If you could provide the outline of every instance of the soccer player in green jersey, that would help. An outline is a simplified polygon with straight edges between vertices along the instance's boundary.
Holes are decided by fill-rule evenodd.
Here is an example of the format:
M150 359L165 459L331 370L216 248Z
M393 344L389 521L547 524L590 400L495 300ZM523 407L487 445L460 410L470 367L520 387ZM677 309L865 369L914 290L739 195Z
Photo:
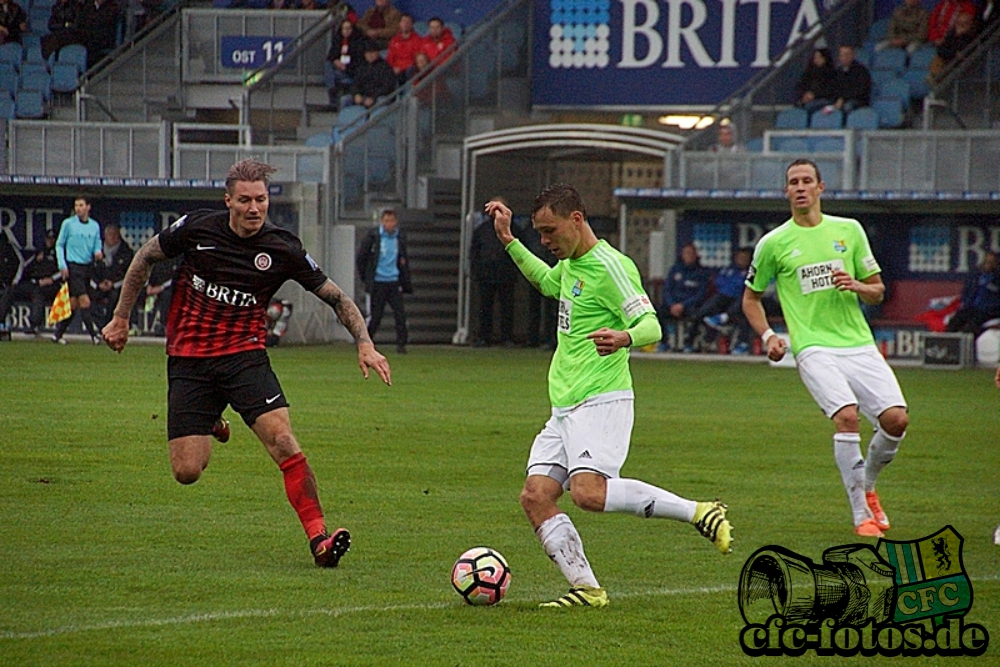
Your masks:
M559 299L557 345L548 373L552 415L533 442L527 465L527 478L519 500L547 555L555 562L571 585L569 593L542 607L606 606L609 602L584 553L581 538L570 518L558 508L557 501L567 487L574 503L583 510L631 513L641 517L667 518L690 522L723 553L731 551L731 526L726 517L726 506L719 502L694 502L639 480L619 478L619 472L627 457L633 421L633 397L628 348L660 341L661 328L633 261L596 237L587 220L583 200L572 186L557 183L545 189L535 200L531 221L542 242L559 260L553 268L532 254L511 232L511 210L499 199L486 203L486 214L493 217L496 234L528 281L545 296Z
M824 414L834 422L834 455L852 510L856 535L879 538L891 526L874 487L880 472L893 460L908 425L907 406L894 373L878 351L870 329L861 312L859 300L872 305L882 302L885 287L866 235L859 221L822 214L820 200L824 187L817 165L809 160L795 160L786 170L785 194L790 203L792 218L759 239L746 282L742 306L749 322L762 339L770 360L779 361L786 353L786 343L770 329L760 298L771 280L775 279L800 377ZM859 412L871 421L875 429L865 457L861 455Z

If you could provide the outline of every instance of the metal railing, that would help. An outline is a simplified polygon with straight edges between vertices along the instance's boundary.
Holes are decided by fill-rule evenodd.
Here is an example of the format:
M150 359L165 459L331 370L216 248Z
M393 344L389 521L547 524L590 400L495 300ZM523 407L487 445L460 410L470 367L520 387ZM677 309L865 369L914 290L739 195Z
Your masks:
M168 158L169 134L165 123L77 123L69 122L14 120L9 123L9 173L17 175L46 176L92 176L134 178L166 178L170 172Z
M859 181L861 190L936 192L1000 192L1000 134L995 131L882 131L864 133L861 138L862 150L861 171Z
M934 129L938 109L945 110L958 126L964 129L971 123L974 127L987 128L993 127L1000 118L998 103L1000 99L1000 22L991 22L976 40L954 58L948 65L923 101L923 130Z
M173 178L189 180L212 180L221 178L233 163L243 159L253 158L267 163L277 168L279 176L275 179L285 183L328 183L330 179L330 147L284 146L245 146L226 144L182 144L173 147Z

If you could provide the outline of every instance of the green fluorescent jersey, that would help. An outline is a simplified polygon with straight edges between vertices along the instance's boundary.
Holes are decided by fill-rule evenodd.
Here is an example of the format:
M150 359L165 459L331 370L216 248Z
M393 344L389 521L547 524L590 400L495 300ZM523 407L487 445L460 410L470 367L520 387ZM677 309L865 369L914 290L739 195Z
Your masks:
M746 282L747 287L762 293L773 278L777 280L777 291L790 336L792 352L796 354L809 347L816 346L836 348L856 347L874 343L871 331L859 307L859 297L855 292L836 290L831 276L833 269L842 269L859 281L881 272L863 229L858 220L823 215L820 224L814 227L802 227L790 219L761 238L757 245Z
M559 299L558 342L549 370L549 392L553 407L572 407L595 395L632 388L629 366L629 349L623 348L605 357L599 356L593 341L585 336L604 327L617 330L629 329L642 317L655 317L655 310L641 283L639 274L632 260L602 240L581 258L561 260L551 269L516 240L507 246L508 252L531 283L545 295Z

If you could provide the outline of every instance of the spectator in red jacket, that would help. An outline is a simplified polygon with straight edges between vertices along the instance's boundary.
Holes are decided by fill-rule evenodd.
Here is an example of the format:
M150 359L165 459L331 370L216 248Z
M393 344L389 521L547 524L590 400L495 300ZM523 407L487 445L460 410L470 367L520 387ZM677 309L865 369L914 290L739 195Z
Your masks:
M424 38L424 51L432 62L442 53L447 50L456 42L456 40L450 28L446 27L441 18L435 17L429 20L428 25L428 33Z
M976 11L975 6L968 0L939 0L930 13L928 28L928 41L936 46L940 46L948 32L953 26L957 15L961 12L975 15Z
M414 22L413 17L404 13L399 22L399 32L390 39L386 60L392 68L400 84L404 83L412 74L415 63L415 55L422 50L424 45L423 38L414 31Z

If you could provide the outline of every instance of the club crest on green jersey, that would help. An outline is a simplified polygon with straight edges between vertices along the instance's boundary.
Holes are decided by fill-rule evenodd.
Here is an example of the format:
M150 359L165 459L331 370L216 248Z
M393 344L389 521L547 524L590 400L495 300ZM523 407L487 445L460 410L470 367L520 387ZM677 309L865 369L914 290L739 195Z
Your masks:
M580 279L577 279L574 284L571 291L574 297L579 297L582 293L584 285L584 281Z
M845 240L836 240L836 238L833 242L833 247L836 252L843 253L847 252L847 246Z

